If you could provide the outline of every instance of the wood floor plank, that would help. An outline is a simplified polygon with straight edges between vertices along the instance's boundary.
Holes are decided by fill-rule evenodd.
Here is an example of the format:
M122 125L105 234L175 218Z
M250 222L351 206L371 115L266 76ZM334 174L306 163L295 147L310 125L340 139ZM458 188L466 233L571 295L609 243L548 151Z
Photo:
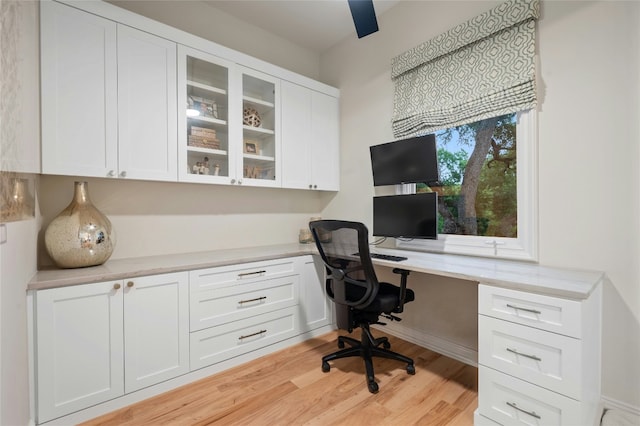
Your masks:
M337 425L362 426L381 425L429 425L465 426L473 424L473 413L477 406L477 369L392 336L388 336L393 350L415 359L416 375L407 374L404 364L397 361L379 358L374 359L375 374L380 390L376 395L368 391L361 358L348 358L331 361L331 371L324 373L321 369L321 357L337 350L336 340L339 332L332 332L157 396L86 422L83 426L169 425L173 426L234 425L303 425L314 426ZM374 334L378 337L386 334L375 329Z

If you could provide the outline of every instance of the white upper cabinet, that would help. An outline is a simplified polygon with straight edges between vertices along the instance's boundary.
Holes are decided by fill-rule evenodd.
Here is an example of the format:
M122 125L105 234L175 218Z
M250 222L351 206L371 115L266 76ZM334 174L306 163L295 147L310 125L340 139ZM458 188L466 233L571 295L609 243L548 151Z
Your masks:
M141 179L177 181L177 138L176 47L175 43L120 24L118 30L118 148L118 177Z
M51 1L41 2L41 64L42 132L42 172L46 174L61 174L87 176L107 176L110 170L117 170L117 36L116 23Z
M41 3L42 131L42 173L103 177L111 177L175 181L177 177L176 82L176 44L155 36L61 4L47 1Z
M283 154L282 169L283 187L290 188L339 191L339 130L338 126L339 114L337 98L324 94L290 82L283 81L281 85L282 97L282 150Z
M234 64L207 53L181 45L178 48L178 90L179 108L178 123L179 145L179 181L230 184L236 176L236 150L234 146L240 138L240 118L237 113L240 108L233 103L239 105L239 86L230 84L233 73ZM231 109L236 110L236 114L230 114Z
M269 75L240 66L241 72L240 80L242 87L242 109L239 113L242 120L242 140L238 147L241 154L238 165L240 172L237 178L237 183L246 185L279 187L281 180L279 167L281 154L280 135L280 80Z
M340 184L339 180L340 176L339 113L339 105L338 98L312 90L311 159L311 170L312 176L311 183L314 189L332 191L338 191Z
M282 113L282 140L283 156L282 179L284 187L302 189L312 188L310 164L311 160L311 91L305 87L288 82L282 82L281 87L283 108Z
M339 187L339 122L337 90L205 40L146 19L103 2L72 2L42 1L41 13L42 173L49 174L207 183L337 191Z

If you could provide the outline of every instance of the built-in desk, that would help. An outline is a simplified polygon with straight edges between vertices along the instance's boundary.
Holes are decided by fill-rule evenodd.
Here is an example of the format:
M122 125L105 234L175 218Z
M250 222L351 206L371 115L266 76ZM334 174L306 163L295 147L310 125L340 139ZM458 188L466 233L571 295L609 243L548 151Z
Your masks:
M571 425L597 425L600 417L601 359L601 321L602 287L606 277L602 272L573 270L540 266L533 263L375 248L377 253L406 256L407 260L397 262L374 259L376 265L406 269L411 271L461 279L478 283L478 363L479 381L478 404L474 419L476 425L518 424Z
M606 277L602 272L573 270L540 266L532 263L378 248L373 248L375 252L406 256L408 260L397 262L374 259L375 265L466 280L478 284L478 329L479 406L475 416L475 424L506 424L585 425L596 424L599 413L602 284ZM39 271L28 286L31 299L39 291L86 284L110 282L138 277L172 274L185 274L189 271L226 267L317 254L314 245L290 244L283 245L112 260L100 266L68 270L55 269ZM312 269L319 284L323 280L321 266ZM143 390L133 394L139 398L152 396ZM174 380L175 385L183 384L192 378L184 379ZM136 400L125 396L120 403L130 403ZM104 408L116 409L117 405L107 403ZM242 361L250 360L250 354L246 354Z
M399 262L374 259L374 264L384 266L401 268L413 271L485 283L490 285L541 294L575 299L579 300L588 298L591 294L604 279L604 273L595 271L574 270L541 266L534 263L456 255L416 252L402 250L375 248L371 252L403 256L409 259Z

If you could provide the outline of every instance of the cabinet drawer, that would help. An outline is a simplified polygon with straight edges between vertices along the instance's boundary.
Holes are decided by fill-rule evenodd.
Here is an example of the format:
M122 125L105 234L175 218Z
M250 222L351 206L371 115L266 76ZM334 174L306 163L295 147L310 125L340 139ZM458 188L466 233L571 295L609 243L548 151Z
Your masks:
M260 348L294 336L299 334L299 329L295 306L261 315L191 333L190 339L191 359L191 369L195 370Z
M567 397L496 371L487 367L479 366L479 376L478 409L480 414L489 418L503 425L543 425L547 426L562 425L576 425L585 424L580 411L580 403Z
M583 344L580 340L493 318L480 315L478 324L479 336L479 364L487 366L535 384L571 397L580 401L582 385L580 372L582 363L581 354Z
M213 287L194 293L191 298L190 323L190 331L195 331L264 313L296 305L299 298L299 275L290 276L254 282L240 286L219 288Z
M289 275L296 273L294 259L288 258L276 260L239 264L193 271L190 272L190 289L192 295L201 291L206 291L211 288L220 288L246 284L261 280Z
M576 338L582 338L581 322L582 306L580 302L570 300L484 285L479 285L478 296L478 310L481 314L521 324L526 325Z

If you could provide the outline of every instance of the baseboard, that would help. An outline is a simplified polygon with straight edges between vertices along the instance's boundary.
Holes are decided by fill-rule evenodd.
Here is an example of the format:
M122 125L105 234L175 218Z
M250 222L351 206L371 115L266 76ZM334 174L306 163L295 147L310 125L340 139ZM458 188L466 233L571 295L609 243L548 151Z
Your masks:
M614 409L622 411L631 415L638 416L636 417L640 418L640 407L636 406L620 401L607 397L603 395L602 400L605 410Z
M478 366L478 353L477 351L442 338L437 336L431 335L427 333L404 326L398 323L387 323L387 326L373 326L380 330L397 337L464 363L476 367Z

